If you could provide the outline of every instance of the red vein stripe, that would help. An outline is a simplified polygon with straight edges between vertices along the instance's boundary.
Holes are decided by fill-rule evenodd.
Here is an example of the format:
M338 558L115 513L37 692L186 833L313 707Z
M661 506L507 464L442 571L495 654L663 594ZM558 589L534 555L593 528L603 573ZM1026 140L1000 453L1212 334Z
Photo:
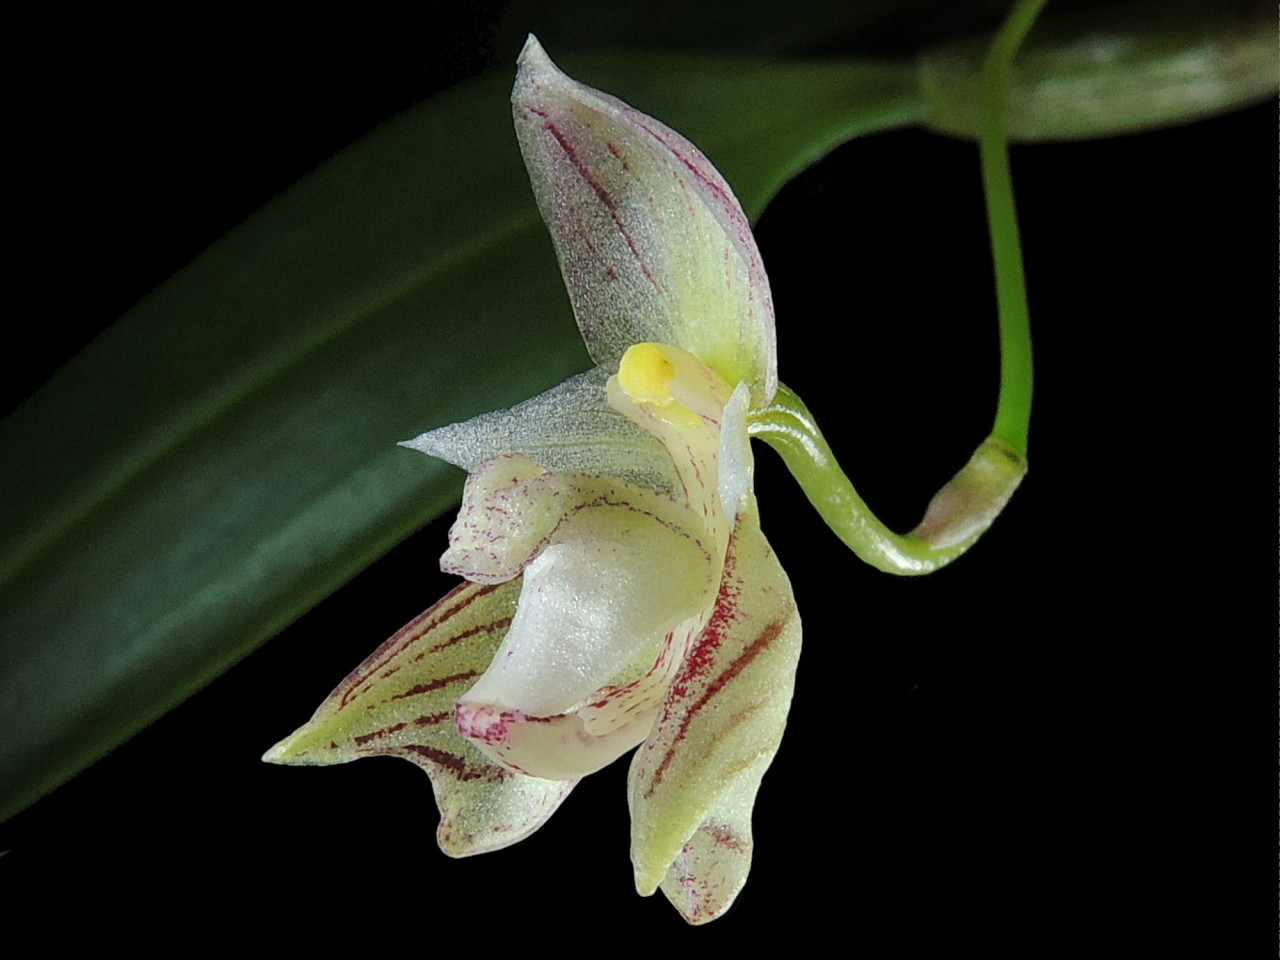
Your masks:
M490 623L477 625L471 629L459 633L427 651L421 652L414 657L415 662L430 654L438 652L465 640L471 639L473 637L509 627L513 617L502 617Z
M645 277L657 291L661 292L661 286L648 267L622 219L617 208L617 203L582 160L573 146L553 121L542 114L544 127L558 143L569 161L605 207L611 216L618 230L630 249Z
M471 678L478 675L478 671L474 670L464 671L464 672L437 679L424 684L418 684L406 691L394 695L389 699L396 700L431 692Z
M435 628L456 616L477 600L499 588L500 584L482 586L471 583L463 583L394 634L358 666L338 687L342 692L340 709L344 708L362 692L361 688L377 673L387 668L396 657L432 632ZM455 640L451 637L443 643L442 647Z
M660 783L673 758L676 747L684 738L692 721L708 702L743 671L782 631L785 625L784 620L775 620L768 624L754 641L744 649L742 653L732 661L727 669L719 674L705 689L697 701L690 706L681 719L678 729L667 748L650 782L644 797L651 797ZM730 725L736 725L737 718Z
M505 779L510 775L501 768L487 764L478 768L470 767L464 757L433 747L421 744L408 744L402 748L405 752L413 754L432 763L443 772L447 772L460 782L466 782L482 778L497 781Z
M371 741L378 740L395 733L405 728L406 724L402 722L389 727L382 728L363 735L353 736L353 742L358 746L363 746Z
M652 520L670 532L692 544L701 553L708 564L714 563L714 555L701 538L675 521L665 519L653 511L624 500L612 499L609 493L599 493L589 500L580 501L564 508L551 527L531 548L520 553L527 556L512 577L522 575L527 566L550 546L569 541L557 538L560 530L580 513L590 509L603 508L620 509ZM535 484L539 487L550 486L552 495L559 496L561 492L556 486L546 481L546 475L519 482L519 490L514 487L496 493L507 497L518 495L532 500L545 500L547 495L528 488ZM465 567L460 563L449 563L447 571L465 577L488 575L474 568L474 564ZM461 551L464 560L482 552L477 547L465 547ZM510 624L512 618L504 618L489 626L494 629ZM482 526L468 521L466 527L473 530ZM434 652L449 645L445 642L427 653ZM556 483L567 474L554 475ZM694 455L689 447L691 460ZM665 497L670 503L678 503Z

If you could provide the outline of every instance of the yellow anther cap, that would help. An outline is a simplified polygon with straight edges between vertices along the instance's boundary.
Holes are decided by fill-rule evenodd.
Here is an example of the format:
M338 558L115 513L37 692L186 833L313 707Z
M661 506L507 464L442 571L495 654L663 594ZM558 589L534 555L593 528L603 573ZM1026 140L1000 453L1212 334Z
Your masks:
M652 403L662 407L673 402L670 385L676 374L676 368L660 344L648 342L632 345L621 358L618 376L618 383L630 398L637 403Z

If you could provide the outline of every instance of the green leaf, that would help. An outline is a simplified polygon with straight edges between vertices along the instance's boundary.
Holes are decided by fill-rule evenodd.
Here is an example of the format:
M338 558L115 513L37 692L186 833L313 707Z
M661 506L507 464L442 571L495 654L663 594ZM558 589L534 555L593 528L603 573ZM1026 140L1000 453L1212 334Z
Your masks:
M1276 32L1274 5L1255 0L1219 0L1213 4L1189 0L1131 0L1111 5L1058 9L1051 3L1029 35L1012 66L1009 79L1007 133L1011 140L1030 142L1096 138L1186 123L1229 112L1274 96ZM929 104L928 125L941 132L963 136L978 135L981 67L991 37L951 40L921 55L921 90Z
M516 149L507 102L512 72L507 69L457 88L376 131L233 231L94 342L0 427L0 694L0 818L8 816L97 758L222 671L457 498L462 474L394 444L434 426L524 399L585 367L587 362ZM567 68L584 81L622 96L686 133L718 164L752 215L790 175L850 135L913 122L920 114L910 65L788 64L617 54L568 60Z

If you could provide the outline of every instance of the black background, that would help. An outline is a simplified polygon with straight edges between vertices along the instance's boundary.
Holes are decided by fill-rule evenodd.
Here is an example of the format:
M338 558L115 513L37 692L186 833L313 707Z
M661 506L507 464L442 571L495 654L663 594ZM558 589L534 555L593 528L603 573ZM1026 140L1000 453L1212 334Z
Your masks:
M924 580L893 579L861 565L824 528L770 451L759 447L757 488L764 526L795 585L807 643L788 732L756 805L756 865L736 908L704 933L690 933L663 899L639 900L630 883L624 762L585 780L542 832L510 850L455 863L435 848L436 814L425 775L391 759L316 770L266 767L259 754L299 724L362 656L452 585L435 570L449 517L417 534L221 679L0 830L0 874L34 902L55 900L102 918L102 942L155 936L154 917L209 936L306 939L348 929L376 949L590 938L625 929L743 944L763 929L835 930L847 944L910 954L949 941L1000 945L1028 923L1122 913L1126 887L1173 855L1162 840L1184 817L1179 785L1215 770L1205 695L1233 682L1215 662L1240 638L1260 559L1257 516L1264 499L1259 391L1271 368L1272 212L1273 105L1186 127L1091 143L1017 147L1013 153L1036 339L1037 389L1028 481L989 535L957 565ZM300 20L235 8L163 21L113 12L61 26L16 113L21 265L14 282L33 297L26 347L5 351L5 401L18 403L85 341L262 203L374 125L460 77L515 57L493 33L501 3L443 16L441 6L401 4L356 22ZM781 377L814 409L858 490L889 524L904 529L986 433L997 387L994 300L975 147L921 132L897 132L853 142L782 190L757 230L776 300Z

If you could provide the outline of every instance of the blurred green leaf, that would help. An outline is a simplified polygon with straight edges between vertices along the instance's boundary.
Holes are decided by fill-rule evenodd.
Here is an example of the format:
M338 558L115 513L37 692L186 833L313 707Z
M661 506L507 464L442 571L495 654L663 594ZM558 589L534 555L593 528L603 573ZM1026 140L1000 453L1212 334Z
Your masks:
M394 445L422 430L523 399L585 367L586 359L518 156L508 110L509 69L457 88L379 129L234 230L95 341L0 427L0 708L0 819L20 809L190 694L454 500L463 478L451 468ZM915 122L921 113L911 64L792 64L615 54L565 60L573 75L625 97L697 141L724 172L753 216L788 177L841 141L860 133Z
M1018 141L1055 141L1103 137L1190 122L1234 110L1275 96L1275 52L1278 40L1274 5L1255 0L1220 0L1211 4L1192 0L1131 0L1110 5L1059 8L1052 2L1032 30L1010 73L1008 135ZM977 134L980 74L990 37L977 36L947 42L925 52L921 58L921 91L929 105L927 125L941 132L971 137Z

